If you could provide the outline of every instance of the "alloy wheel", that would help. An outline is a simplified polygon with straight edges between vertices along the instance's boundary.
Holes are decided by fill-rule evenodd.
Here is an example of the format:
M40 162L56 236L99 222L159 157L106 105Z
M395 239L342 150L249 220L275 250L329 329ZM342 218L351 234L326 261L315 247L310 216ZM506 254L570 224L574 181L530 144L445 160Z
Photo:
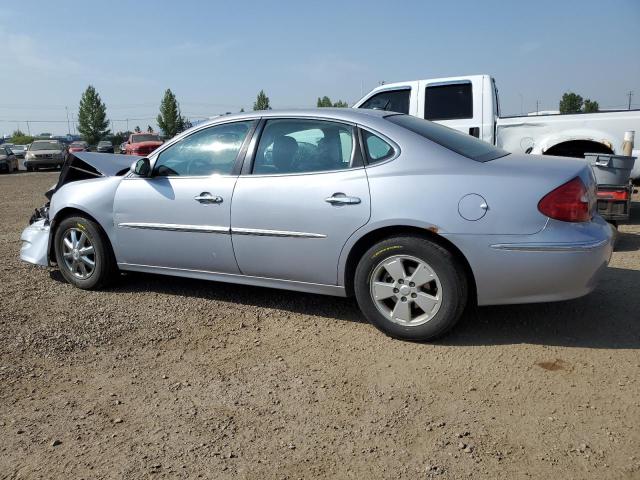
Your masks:
M63 257L65 266L73 276L82 280L89 278L94 272L96 259L94 247L85 232L79 229L71 228L64 233L62 244L63 250Z
M437 313L442 303L442 287L437 274L429 264L415 257L407 255L397 255L386 258L375 267L372 274L370 284L370 292L372 300L378 311L391 321L398 324L409 327L422 325L432 319Z

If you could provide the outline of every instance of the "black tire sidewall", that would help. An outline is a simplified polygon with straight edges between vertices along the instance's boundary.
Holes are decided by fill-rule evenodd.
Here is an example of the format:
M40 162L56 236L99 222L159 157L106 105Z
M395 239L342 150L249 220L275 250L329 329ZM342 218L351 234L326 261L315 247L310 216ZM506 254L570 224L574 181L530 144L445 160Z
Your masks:
M392 337L409 340L422 341L434 339L444 334L456 324L462 314L468 299L468 291L466 277L456 258L447 250L441 246L426 239L413 236L399 236L381 241L369 249L362 257L356 269L354 281L354 290L360 309L368 320L376 327ZM432 267L439 278L442 290L442 303L436 315L425 324L411 327L394 323L377 310L370 293L370 283L374 269L383 261L395 255L409 255L424 261Z
M66 281L82 289L89 289L98 288L104 284L108 277L111 259L110 251L97 224L89 219L78 216L74 216L63 219L56 229L55 234L54 241L56 260L61 273ZM81 279L76 277L69 271L64 262L62 255L63 250L62 244L65 233L71 228L75 228L85 233L89 239L94 248L95 260L95 267L93 272L89 278L85 279Z

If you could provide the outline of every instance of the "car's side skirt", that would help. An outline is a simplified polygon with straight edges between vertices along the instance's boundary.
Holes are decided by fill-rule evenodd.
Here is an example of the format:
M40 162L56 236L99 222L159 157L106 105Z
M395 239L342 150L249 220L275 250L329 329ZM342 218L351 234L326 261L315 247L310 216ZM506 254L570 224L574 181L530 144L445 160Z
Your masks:
M342 297L347 297L345 288L341 286L311 283L288 280L223 273L206 271L153 266L125 263L118 263L118 267L122 270L176 276L206 280L257 286L261 287L274 288Z

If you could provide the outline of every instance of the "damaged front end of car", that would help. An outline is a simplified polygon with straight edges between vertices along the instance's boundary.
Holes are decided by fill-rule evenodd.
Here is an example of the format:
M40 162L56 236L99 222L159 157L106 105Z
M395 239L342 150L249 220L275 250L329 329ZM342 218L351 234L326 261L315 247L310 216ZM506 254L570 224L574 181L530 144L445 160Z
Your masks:
M44 194L48 201L42 207L35 209L29 221L29 226L25 228L21 236L22 244L19 257L25 262L41 266L51 266L51 231L54 226L49 212L52 198L59 189L69 183L77 181L94 179L102 177L121 176L129 171L131 162L139 157L111 154L84 152L75 152L69 154L64 164L57 183Z

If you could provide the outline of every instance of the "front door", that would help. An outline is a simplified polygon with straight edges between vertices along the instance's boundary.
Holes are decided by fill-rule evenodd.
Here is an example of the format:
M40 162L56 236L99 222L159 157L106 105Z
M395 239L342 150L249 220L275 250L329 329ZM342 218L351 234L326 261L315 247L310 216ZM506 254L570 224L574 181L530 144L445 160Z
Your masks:
M253 122L236 122L209 127L197 131L162 150L155 160L151 176L147 178L132 176L123 179L116 192L114 206L118 263L134 265L226 273L238 273L230 237L230 217L232 193L237 179L235 170L242 145L253 126Z
M231 219L233 245L239 267L243 274L254 276L332 285L337 284L337 266L341 250L349 237L360 227L367 223L370 215L370 202L367 176L356 147L355 127L341 123L306 119L273 119L267 121L256 150L252 171L239 177L233 196Z

